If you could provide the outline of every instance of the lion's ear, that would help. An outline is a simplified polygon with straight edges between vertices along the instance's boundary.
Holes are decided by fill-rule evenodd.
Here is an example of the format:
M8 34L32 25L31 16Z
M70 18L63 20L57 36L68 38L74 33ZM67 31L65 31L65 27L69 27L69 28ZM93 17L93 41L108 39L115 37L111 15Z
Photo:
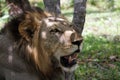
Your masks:
M32 12L34 13L30 12L26 12L25 16L25 20L30 22L36 25L37 24L39 24L40 20L40 15L38 13Z
M29 12L25 15L25 19L19 24L18 29L21 36L28 41L32 41L31 40L33 36L35 31L40 27L40 23L41 23L39 19L37 18L36 14L33 14Z

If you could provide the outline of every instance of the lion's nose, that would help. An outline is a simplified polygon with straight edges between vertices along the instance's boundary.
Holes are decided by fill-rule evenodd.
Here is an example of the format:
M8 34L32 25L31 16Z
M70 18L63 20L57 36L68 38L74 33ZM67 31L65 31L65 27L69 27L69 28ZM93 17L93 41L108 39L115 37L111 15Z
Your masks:
M73 45L76 45L80 46L81 42L82 44L83 38L76 33L72 33L70 39L71 37L71 41Z
M80 37L75 31L65 31L64 34L60 37L60 41L62 44L63 42L65 46L71 46L73 43L73 45L77 45L79 47L82 42L83 39L81 35Z
M72 42L72 44L80 46L80 45L82 41L81 40L77 40L77 41Z

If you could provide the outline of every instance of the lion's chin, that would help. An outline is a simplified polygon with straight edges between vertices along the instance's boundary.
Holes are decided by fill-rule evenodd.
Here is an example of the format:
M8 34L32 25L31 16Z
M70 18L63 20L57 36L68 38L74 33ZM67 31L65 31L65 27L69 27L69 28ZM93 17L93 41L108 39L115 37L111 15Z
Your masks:
M71 67L67 67L61 66L62 70L66 72L71 72L75 71L78 66L78 64L76 64Z
M65 56L61 56L60 59L61 67L64 71L68 72L72 72L73 71L77 68L77 64L78 54L80 51L81 50L76 50L76 51L69 55Z

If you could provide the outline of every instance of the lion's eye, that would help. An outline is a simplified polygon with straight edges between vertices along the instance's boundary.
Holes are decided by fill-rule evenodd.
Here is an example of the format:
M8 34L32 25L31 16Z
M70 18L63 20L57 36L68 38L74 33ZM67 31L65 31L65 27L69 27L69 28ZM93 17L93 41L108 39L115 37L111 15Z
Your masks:
M51 28L50 33L62 33L62 31L61 30L56 28L57 29L52 29Z

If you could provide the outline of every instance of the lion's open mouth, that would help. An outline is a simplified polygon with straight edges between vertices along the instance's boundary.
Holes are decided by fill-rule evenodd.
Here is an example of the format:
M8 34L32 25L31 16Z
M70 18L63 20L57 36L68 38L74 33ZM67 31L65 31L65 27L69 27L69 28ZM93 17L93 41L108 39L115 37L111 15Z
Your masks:
M75 65L76 64L77 64L78 53L81 51L79 49L75 51L71 54L66 56L64 56L60 57L60 61L62 65L62 66L70 68L71 67Z

